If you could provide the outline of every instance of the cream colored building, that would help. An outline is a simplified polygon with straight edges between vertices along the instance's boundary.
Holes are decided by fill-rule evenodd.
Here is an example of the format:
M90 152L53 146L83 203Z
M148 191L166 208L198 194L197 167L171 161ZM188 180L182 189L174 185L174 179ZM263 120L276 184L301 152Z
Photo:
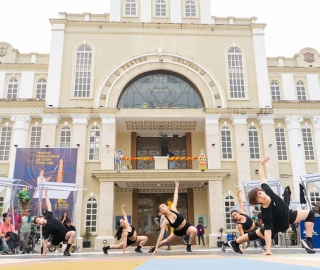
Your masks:
M272 158L265 170L268 178L280 178L284 186L291 186L293 201L299 201L299 176L319 171L320 149L320 68L319 52L313 48L304 48L291 58L280 57L266 58L264 35L265 24L257 23L257 18L221 18L210 15L210 0L131 0L111 0L110 14L75 14L59 13L59 18L49 20L52 27L51 50L49 54L21 53L8 43L0 42L0 122L1 134L0 157L0 176L13 177L16 147L78 147L77 183L88 187L87 191L79 192L76 210L79 244L86 226L92 230L91 241L95 250L101 250L104 238L112 244L115 231L115 217L121 215L120 207L125 201L127 212L138 232L149 236L151 246L156 236L153 221L158 204L171 198L175 180L180 180L180 210L193 225L197 215L206 215L206 243L215 248L219 229L223 227L228 234L235 230L229 215L230 207L237 203L237 185L252 179L258 179L257 171L260 159L267 154ZM198 160L174 161L170 170L165 157L165 168L161 169L151 160L123 160L120 169L114 164L114 152L119 149L123 150L124 157L142 157L165 156L169 148L179 157L197 157L203 148L207 159L207 171L198 170ZM313 200L320 192L310 189L310 195ZM97 214L86 215L93 207Z

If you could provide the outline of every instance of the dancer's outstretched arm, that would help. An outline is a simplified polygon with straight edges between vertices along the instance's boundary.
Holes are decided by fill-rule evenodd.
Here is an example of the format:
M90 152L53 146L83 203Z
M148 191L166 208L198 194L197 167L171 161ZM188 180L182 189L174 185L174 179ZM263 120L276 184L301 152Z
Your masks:
M179 182L177 181L175 181L175 190L174 194L173 201L171 208L171 210L177 211L178 194L179 184Z
M259 176L261 184L266 183L267 183L266 180L264 170L264 164L268 162L270 159L271 158L267 156L263 158L260 163L259 170Z

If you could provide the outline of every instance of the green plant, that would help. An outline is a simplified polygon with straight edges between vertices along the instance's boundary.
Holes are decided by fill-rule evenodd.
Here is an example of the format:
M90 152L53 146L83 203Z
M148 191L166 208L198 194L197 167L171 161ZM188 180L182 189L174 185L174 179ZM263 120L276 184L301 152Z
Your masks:
M86 228L86 229L82 236L87 240L85 241L88 241L90 236L91 236L90 228Z

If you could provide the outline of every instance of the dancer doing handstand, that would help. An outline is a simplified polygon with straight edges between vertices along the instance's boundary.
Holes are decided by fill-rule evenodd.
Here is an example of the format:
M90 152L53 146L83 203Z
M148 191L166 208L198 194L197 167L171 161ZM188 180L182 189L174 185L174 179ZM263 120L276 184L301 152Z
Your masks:
M236 240L229 241L229 246L232 247L235 253L242 253L239 247L241 243L254 240L264 236L267 250L263 255L271 255L271 239L273 234L277 234L279 232L284 232L289 228L289 224L299 223L300 221L305 220L306 240L301 239L301 243L308 253L316 253L313 248L312 235L314 225L315 215L313 211L309 210L290 210L287 204L276 194L273 191L267 184L263 168L264 164L268 162L270 158L266 157L260 161L259 173L261 185L261 189L257 188L252 189L248 194L249 202L252 205L261 204L261 213L264 226L254 231L242 236Z
M159 211L166 217L163 222L156 246L154 248L150 249L149 253L156 254L158 253L158 248L167 244L177 239L186 235L190 236L188 244L186 250L191 253L191 244L195 242L195 240L197 233L197 229L185 220L181 214L177 210L178 194L179 182L175 180L175 189L172 206L170 211L169 207L165 204L161 204L159 207ZM166 239L162 240L167 226L169 225L174 228L173 233Z
M104 254L108 254L108 250L111 249L121 249L123 250L122 254L124 254L127 246L128 247L131 245L136 244L138 245L136 249L135 250L136 252L143 253L141 249L141 247L145 245L148 240L148 236L137 236L137 233L134 227L130 224L129 223L124 208L127 205L123 204L121 207L122 214L124 219L120 219L118 222L119 227L115 235L116 240L120 240L122 237L124 241L117 245L112 245L101 248L103 249Z
M46 218L38 216L34 218L34 223L38 225L42 226L43 236L43 246L41 249L41 255L45 257L47 248L53 245L57 245L61 242L67 241L68 243L63 255L66 256L71 256L68 250L71 246L74 240L76 235L75 231L67 231L66 227L58 220L52 215L52 210L50 201L48 196L48 192L46 189L45 194L46 199L47 211ZM51 242L48 242L49 235L52 235Z
M239 187L238 189L237 196L238 197L239 205L239 211L235 210L231 210L231 216L236 223L237 224L237 228L241 236L247 233L254 231L258 228L255 223L253 219L249 216L245 214L244 208L243 201L240 195L241 191ZM222 251L225 252L227 245L228 247L228 242L225 242L222 246ZM242 252L246 254L245 243L243 241L242 246ZM264 246L259 246L264 250L265 250Z

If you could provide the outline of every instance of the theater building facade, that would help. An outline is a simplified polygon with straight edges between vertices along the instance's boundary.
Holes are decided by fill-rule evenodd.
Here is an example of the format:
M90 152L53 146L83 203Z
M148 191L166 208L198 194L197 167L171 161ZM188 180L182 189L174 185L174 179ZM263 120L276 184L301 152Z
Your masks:
M0 124L1 134L0 157L0 176L12 178L17 148L78 148L76 182L88 189L79 192L75 212L79 245L84 241L81 236L86 228L90 228L92 248L100 251L104 240L113 244L117 217L121 215L121 204L126 203L126 211L138 233L149 237L149 245L154 244L157 232L153 221L159 204L173 199L174 181L180 181L178 209L190 223L195 224L200 217L206 224L206 244L216 248L220 226L228 233L237 230L228 213L237 202L237 186L248 180L258 180L259 160L266 155L272 158L265 170L268 178L279 178L283 185L291 188L293 201L299 201L299 176L320 171L320 61L319 52L313 48L303 48L292 57L266 57L264 37L265 24L257 22L257 18L214 17L210 12L210 0L111 0L110 13L94 14L69 14L62 12L50 21L52 28L51 49L49 54L21 53L9 43L0 42ZM201 149L205 155L206 169L199 168ZM317 189L308 190L312 201L319 195ZM169 149L176 155L171 161L166 158ZM3 203L7 200L5 194L1 194ZM121 163L116 163L118 156L122 158Z

